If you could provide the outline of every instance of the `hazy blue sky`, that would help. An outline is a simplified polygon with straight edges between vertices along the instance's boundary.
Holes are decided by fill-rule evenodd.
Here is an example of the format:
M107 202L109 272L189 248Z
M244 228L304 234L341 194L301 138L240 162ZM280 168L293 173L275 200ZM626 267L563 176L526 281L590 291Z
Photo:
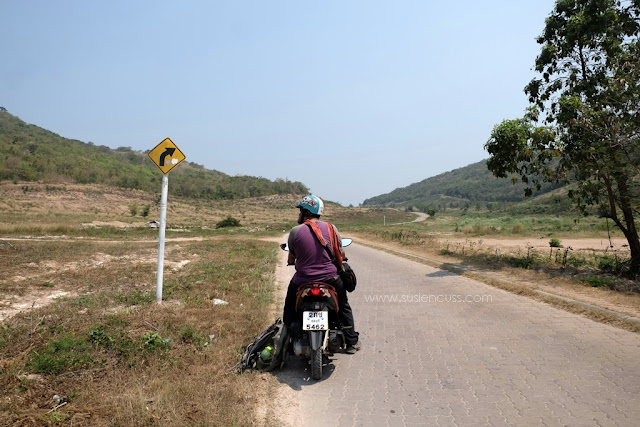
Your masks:
M366 199L487 158L483 147L494 125L504 120L522 116L528 103L522 89L534 75L532 68L540 47L535 43L554 4L553 0L376 1L372 0L310 1L70 1L0 0L0 105L27 122L52 130L62 136L113 148L124 146L147 151L169 136L191 161L221 172L301 181L320 197L354 206Z

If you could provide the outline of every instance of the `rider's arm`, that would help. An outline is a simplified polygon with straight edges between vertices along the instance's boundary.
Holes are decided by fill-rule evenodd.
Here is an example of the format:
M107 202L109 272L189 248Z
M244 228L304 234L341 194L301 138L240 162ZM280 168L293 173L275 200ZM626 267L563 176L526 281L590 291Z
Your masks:
M297 230L294 226L294 228L290 233L288 237L288 242L289 250L287 262L288 265L294 265L295 263L296 255L295 257L295 252L293 248L295 243L295 235L297 234Z

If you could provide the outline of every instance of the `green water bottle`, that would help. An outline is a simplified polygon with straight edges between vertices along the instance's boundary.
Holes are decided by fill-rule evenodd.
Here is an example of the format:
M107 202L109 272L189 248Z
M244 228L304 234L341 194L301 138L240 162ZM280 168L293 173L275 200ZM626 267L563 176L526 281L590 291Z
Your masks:
M266 346L262 351L260 355L260 357L264 362L268 361L271 357L273 348L270 346Z

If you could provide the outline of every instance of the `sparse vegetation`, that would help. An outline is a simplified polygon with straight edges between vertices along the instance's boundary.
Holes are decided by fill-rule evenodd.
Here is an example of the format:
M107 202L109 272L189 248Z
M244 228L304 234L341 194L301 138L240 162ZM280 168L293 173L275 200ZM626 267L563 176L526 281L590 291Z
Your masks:
M539 239L552 234L566 232L571 238L615 235L619 240L622 236L620 232L612 234L607 229L605 219L592 217L575 220L571 217L545 216L532 216L506 217L499 214L463 214L460 210L459 214L451 212L446 216L425 224L409 224L405 226L386 229L366 230L365 234L386 241L396 242L404 246L434 248L439 255L462 257L468 260L473 259L484 264L497 266L501 265L525 269L539 268L543 266L549 269L583 268L598 269L604 274L623 271L621 266L630 256L623 246L615 248L605 244L600 250L576 251L571 248L565 248L560 238L552 236L548 241L548 246L546 252L541 244L534 246L524 242L519 246L508 248L496 248L483 243L478 237L489 238L522 239L522 236L537 236L532 239ZM640 293L640 285L636 290Z
M68 371L76 370L80 370L89 366L95 361L85 353L88 347L86 341L81 338L77 338L70 336L64 335L59 338L54 339L48 342L44 348L39 352L35 350L31 351L28 362L25 366L26 370L32 372L55 376Z
M177 426L193 422L206 425L215 419L215 425L255 425L255 402L269 385L250 372L240 376L231 373L232 367L240 359L242 348L268 322L273 302L273 269L276 245L243 237L231 238L168 244L167 252L176 258L193 257L193 262L180 269L167 269L163 305L157 305L153 296L154 243L113 242L109 244L81 241L32 241L19 243L10 248L2 247L1 255L12 263L0 266L3 277L11 277L28 267L33 275L19 283L20 292L28 292L42 286L43 277L56 281L67 294L47 305L37 306L4 320L0 328L0 346L3 356L0 372L0 385L6 398L0 406L0 418L10 425L46 425L52 421L51 414L74 425L146 425L151 422ZM82 262L82 270L48 269L54 263ZM108 261L108 269L94 260L100 252ZM212 301L216 297L229 302L228 306L215 306ZM6 281L2 283L1 293L12 292ZM63 400L68 404L52 411ZM38 266L24 267L39 260Z

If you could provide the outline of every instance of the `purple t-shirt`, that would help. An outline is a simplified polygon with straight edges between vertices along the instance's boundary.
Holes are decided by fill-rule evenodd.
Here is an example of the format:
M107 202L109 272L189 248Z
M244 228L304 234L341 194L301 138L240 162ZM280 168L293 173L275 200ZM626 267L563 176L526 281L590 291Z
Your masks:
M295 265L296 272L292 279L293 284L301 285L308 282L329 280L338 276L336 266L332 263L330 258L326 251L308 225L303 224L293 227L289 235L288 242L289 249L296 258ZM330 239L327 223L320 221L316 221L326 242L329 243ZM338 243L341 247L341 241L338 233Z

